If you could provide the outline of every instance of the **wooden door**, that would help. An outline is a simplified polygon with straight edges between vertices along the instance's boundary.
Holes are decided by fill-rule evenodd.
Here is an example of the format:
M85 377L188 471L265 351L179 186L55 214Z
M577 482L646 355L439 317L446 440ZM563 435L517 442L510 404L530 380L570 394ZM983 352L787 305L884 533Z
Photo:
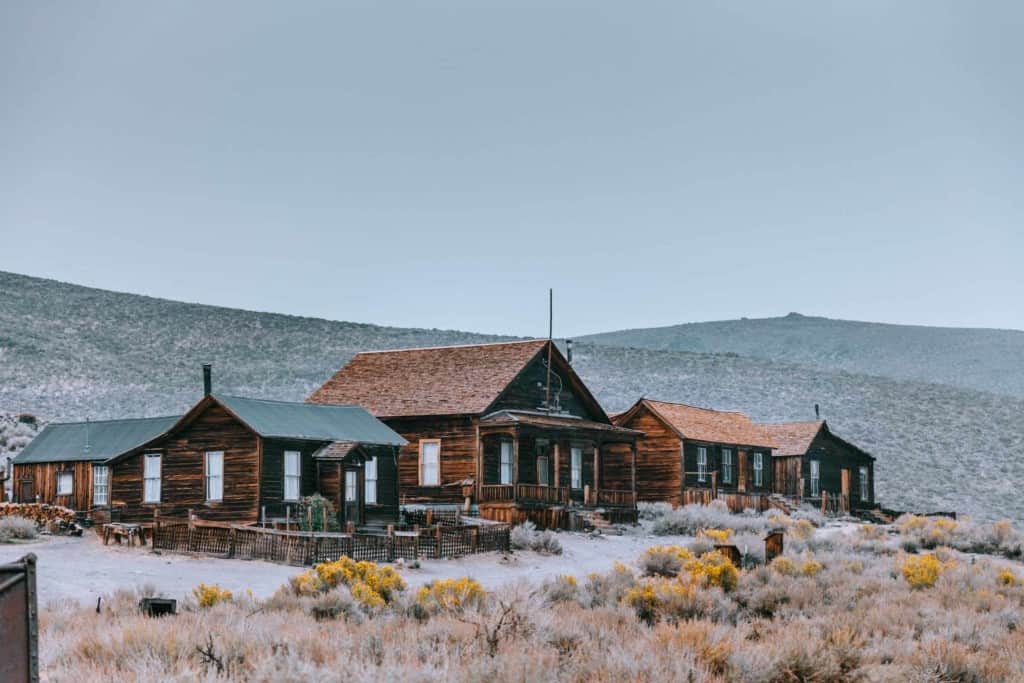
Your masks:
M19 502L24 503L30 503L34 502L33 480L21 480L19 483L20 484L18 498Z
M351 468L345 467L342 491L343 495L344 517L345 521L358 525L363 525L362 513L363 509L363 492L361 484L361 468Z
M841 489L843 510L848 511L850 506L850 493L851 471L850 469L845 468L841 470Z

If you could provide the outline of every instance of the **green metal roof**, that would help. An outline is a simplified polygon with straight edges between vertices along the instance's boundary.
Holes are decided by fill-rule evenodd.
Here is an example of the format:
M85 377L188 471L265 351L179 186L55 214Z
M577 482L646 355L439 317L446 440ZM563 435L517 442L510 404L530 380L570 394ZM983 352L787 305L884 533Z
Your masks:
M260 436L265 437L311 440L356 442L365 444L399 446L408 442L360 406L286 402L215 395L213 398L234 414Z
M166 417L68 423L50 423L25 447L13 461L17 464L105 460L143 444L168 430L180 418L176 416Z

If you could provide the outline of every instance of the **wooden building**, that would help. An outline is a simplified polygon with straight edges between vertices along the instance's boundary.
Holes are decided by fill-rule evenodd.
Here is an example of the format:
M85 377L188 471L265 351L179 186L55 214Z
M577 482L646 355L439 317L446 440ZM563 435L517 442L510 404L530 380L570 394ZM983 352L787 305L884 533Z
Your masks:
M209 394L159 435L104 461L110 469L111 516L127 523L152 521L155 511L162 515L179 517L191 510L199 519L244 524L284 517L304 497L319 492L334 502L341 522L379 525L397 521L398 503L396 468L397 448L407 443L396 433L358 406L321 405L253 399Z
M793 498L806 498L818 502L823 491L841 496L840 506L846 509L871 506L875 501L874 485L875 481L873 456L833 433L823 419L809 422L794 422L763 425L768 435L779 446L773 455L773 489L776 493Z
M347 403L363 406L410 442L400 450L399 483L402 503L463 504L467 498L479 505L481 517L513 522L529 519L544 527L565 526L572 507L598 507L625 511L619 519L635 515L634 474L636 431L615 426L556 346L546 340L527 341L359 353L309 398L312 403Z
M616 424L644 432L637 445L637 494L640 501L665 501L673 504L708 503L714 499L724 499L734 511L749 508L762 510L768 507L768 498L772 492L771 454L775 443L743 413L721 411L641 398L629 409L613 418Z
M89 516L95 508L103 508L109 504L109 471L104 461L125 451L140 445L161 434L177 421L179 417L159 417L139 419L129 419L49 424L22 450L12 463L13 500L17 502L38 502L60 505Z

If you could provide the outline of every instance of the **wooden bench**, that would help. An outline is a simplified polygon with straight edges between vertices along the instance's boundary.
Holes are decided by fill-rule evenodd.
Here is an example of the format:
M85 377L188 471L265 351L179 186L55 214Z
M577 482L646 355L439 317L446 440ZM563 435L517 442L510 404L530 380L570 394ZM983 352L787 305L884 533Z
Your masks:
M112 538L120 545L123 539L127 541L127 545L131 546L136 539L140 546L145 546L147 542L145 527L137 524L115 523L103 524L103 542L106 546Z

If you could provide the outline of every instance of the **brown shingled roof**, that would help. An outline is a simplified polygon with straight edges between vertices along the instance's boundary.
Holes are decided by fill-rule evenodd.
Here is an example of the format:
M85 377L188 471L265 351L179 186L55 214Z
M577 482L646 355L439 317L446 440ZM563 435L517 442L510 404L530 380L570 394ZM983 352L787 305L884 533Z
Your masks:
M527 364L546 346L548 340L530 340L513 342L369 352L360 353L308 398L309 402L360 405L378 417L472 414L483 413Z
M704 408L695 407L683 404L641 399L634 407L615 418L616 424L623 424L637 407L643 405L676 431L682 438L697 441L769 448L775 448L774 441L768 436L763 428L749 419L745 414L738 412L720 411Z
M779 447L773 454L777 456L793 456L806 454L815 438L824 424L823 420L818 421L765 424L761 425L769 436Z

